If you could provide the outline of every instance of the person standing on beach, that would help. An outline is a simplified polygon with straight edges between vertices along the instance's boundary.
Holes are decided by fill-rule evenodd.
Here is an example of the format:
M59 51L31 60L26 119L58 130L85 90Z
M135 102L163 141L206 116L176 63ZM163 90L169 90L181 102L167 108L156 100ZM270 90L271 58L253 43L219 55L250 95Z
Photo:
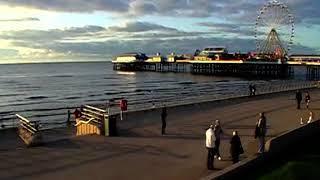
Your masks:
M249 88L249 96L252 96L252 85L250 83Z
M266 128L266 118L264 114L264 112L263 112L259 114L259 118L256 124L255 137L257 137L259 141L259 148L258 153L263 153L265 149L265 144Z
M221 160L220 152L219 149L220 145L221 135L223 132L222 128L221 127L220 122L221 121L217 120L216 119L214 128L213 132L214 130L215 140L215 148L214 146L216 157L217 155L218 160Z
M162 132L161 130L162 135L166 134L165 130L166 128L166 123L167 111L165 105L162 109L161 117L162 123Z
M311 98L309 93L307 92L306 91L305 97L305 101L307 109L309 109L309 105Z
M300 109L300 105L302 100L302 94L300 90L297 90L296 94L297 108L298 109Z
M206 130L206 147L208 151L207 162L207 166L208 170L213 170L214 168L214 147L215 137L213 129L215 127L212 125L211 124L208 130Z
M230 142L231 146L230 147L230 152L232 159L233 163L237 163L239 160L239 158L240 154L244 153L241 143L240 136L239 138L238 133L237 131L233 131L233 135Z

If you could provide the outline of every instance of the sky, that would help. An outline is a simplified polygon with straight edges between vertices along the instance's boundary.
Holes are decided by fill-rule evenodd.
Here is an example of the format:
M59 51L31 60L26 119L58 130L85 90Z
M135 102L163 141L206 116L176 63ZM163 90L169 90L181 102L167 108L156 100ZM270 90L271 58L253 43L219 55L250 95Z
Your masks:
M82 61L111 60L115 55L127 52L143 52L150 55L159 52L163 54L174 52L179 54L184 53L193 54L196 49L202 49L208 46L226 46L230 52L240 52L256 51L255 32L260 40L265 39L270 30L275 24L267 26L265 22L280 22L276 27L280 37L284 44L288 44L290 34L294 31L293 45L290 54L320 54L319 34L320 26L320 1L312 0L280 0L290 11L269 14L267 10L261 15L262 9L269 1L263 0L137 0L5 0L0 0L0 53L0 63L52 62L59 61ZM257 28L255 28L257 16L259 15L268 20L260 20ZM292 23L286 20L291 14L294 19ZM294 30L291 29L294 23Z

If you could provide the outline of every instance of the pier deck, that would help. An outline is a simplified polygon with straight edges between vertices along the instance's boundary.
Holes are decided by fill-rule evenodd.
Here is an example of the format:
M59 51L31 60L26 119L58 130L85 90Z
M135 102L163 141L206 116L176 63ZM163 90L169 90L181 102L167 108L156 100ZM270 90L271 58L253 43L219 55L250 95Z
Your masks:
M222 169L231 164L229 153L229 137L233 130L238 130L246 152L241 158L248 157L256 152L257 148L256 141L253 137L253 131L258 112L265 111L268 125L268 137L272 137L299 126L299 120L301 116L306 119L308 114L303 103L303 109L297 111L293 92L258 96L250 98L244 98L216 103L208 103L179 107L168 108L167 135L161 137L160 110L141 112L128 115L127 119L119 122L121 137L90 136L82 137L72 137L66 134L69 138L48 143L43 146L31 148L25 148L19 145L19 148L5 149L6 143L0 143L0 179L12 179L91 179L165 179L184 180L198 179L213 172L206 169L206 150L204 146L204 133L209 124L218 118L221 122L226 135L222 139L220 152L223 160L219 161L215 160L215 171ZM310 92L312 100L310 105L317 119L320 111L317 107L320 105L320 90L316 89ZM6 139L10 142L16 142L13 132L7 132Z

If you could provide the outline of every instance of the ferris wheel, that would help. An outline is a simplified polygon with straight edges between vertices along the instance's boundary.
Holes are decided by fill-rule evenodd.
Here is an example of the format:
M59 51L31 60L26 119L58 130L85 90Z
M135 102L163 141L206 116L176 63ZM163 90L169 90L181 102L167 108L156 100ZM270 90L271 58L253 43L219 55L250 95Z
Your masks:
M260 9L259 14L256 20L255 29L255 37L256 43L257 53L261 55L275 55L280 57L284 57L289 54L289 52L293 44L293 40L295 31L294 22L294 18L289 9L288 6L283 3L281 3L276 0L272 0L266 4Z

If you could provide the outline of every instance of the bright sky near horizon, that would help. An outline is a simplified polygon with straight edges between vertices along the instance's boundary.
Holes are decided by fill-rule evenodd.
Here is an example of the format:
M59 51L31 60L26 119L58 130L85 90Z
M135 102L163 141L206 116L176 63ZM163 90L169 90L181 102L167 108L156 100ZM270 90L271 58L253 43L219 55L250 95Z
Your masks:
M239 51L246 52L255 50L254 27L259 11L268 1L264 0L224 0L220 1L204 0L89 0L0 0L0 9L1 13L0 22L0 63L81 60L106 60L117 54L132 51L141 51L151 55L158 52L165 54L172 52L183 53L192 53L197 49L201 49L207 46L214 45L227 46L230 51ZM319 54L320 48L319 40L320 20L320 1L310 0L278 0L286 4L295 18L295 36L291 53L308 53ZM292 29L286 25L278 33L289 33Z

